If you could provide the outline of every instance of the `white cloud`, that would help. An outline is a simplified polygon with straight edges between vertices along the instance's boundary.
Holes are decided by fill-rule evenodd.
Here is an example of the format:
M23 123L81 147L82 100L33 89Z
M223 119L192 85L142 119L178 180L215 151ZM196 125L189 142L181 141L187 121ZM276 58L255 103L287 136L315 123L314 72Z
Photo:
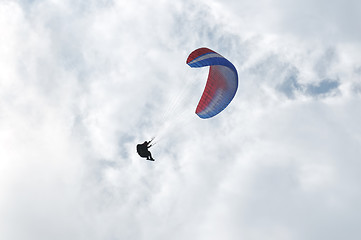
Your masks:
M124 1L53 1L4 1L0 3L0 129L0 239L28 239L255 239L358 239L361 235L358 229L360 193L359 180L361 131L360 126L360 49L357 17L360 10L359 3L295 1L292 5L285 1L197 1L168 2ZM239 90L234 100L222 114L210 120L201 120L192 114L203 89L207 69L190 69L184 62L191 51L200 46L208 46L234 62L239 74ZM159 132L159 142L151 150L157 162L142 161L135 152L135 145Z

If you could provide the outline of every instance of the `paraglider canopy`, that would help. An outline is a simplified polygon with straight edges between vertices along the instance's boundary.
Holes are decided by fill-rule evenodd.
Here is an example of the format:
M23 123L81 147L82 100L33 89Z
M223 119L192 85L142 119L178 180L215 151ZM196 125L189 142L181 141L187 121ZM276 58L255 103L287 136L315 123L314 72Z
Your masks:
M201 98L196 109L196 114L202 119L210 118L218 114L226 108L235 96L238 86L238 75L236 69L232 63L222 56L214 51L207 48L198 48L189 55L186 63L191 67L194 68L210 66L207 82Z

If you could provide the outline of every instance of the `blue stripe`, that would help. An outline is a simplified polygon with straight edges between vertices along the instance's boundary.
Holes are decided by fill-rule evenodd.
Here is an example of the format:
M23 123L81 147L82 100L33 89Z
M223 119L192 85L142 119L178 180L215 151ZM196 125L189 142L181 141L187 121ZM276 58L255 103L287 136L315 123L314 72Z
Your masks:
M207 66L216 65L221 65L225 66L229 68L235 73L237 78L238 78L237 72L236 69L233 64L226 59L222 57L215 57L211 58L208 58L191 64L191 63L188 64L190 67L195 68Z

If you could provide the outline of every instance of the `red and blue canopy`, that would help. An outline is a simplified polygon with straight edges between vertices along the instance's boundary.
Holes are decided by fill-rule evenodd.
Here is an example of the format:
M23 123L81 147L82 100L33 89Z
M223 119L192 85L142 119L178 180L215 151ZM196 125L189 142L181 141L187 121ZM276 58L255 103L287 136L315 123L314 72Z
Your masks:
M238 86L238 76L237 71L233 64L221 55L207 48L199 48L189 55L186 63L191 67L194 68L210 66L207 82L204 91L196 109L196 114L202 119L210 118L216 115L226 108L235 96Z

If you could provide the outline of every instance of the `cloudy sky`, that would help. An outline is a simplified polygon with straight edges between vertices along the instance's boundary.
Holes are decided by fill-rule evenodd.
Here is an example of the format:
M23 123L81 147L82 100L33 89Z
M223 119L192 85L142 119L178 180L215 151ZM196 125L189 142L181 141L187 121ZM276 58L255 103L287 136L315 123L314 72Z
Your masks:
M361 2L356 0L243 0L126 1L122 0L0 0L0 238L12 240L101 240L186 239L209 240L218 239L243 240L318 240L361 239L361 146L361 20ZM188 54L198 47L208 47L218 52L234 63L239 75L239 90L227 109L213 119L203 120L194 115L194 111L205 84L208 69L191 69L185 63ZM151 149L156 162L145 161L137 156L134 145L156 135L158 143Z

